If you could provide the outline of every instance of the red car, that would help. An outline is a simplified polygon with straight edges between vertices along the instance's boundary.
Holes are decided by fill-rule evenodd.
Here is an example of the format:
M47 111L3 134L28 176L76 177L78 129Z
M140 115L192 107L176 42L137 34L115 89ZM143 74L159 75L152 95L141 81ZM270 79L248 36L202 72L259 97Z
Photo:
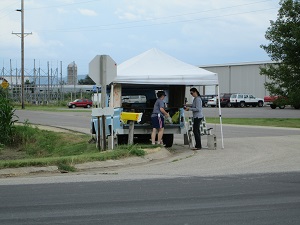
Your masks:
M89 108L91 107L93 103L92 100L86 99L77 99L72 102L69 102L68 105L69 108L73 108L80 107Z
M264 99L265 104L270 106L272 109L276 109L276 107L280 107L278 108L283 109L285 108L285 101L283 100L287 100L285 98L277 96L265 96Z

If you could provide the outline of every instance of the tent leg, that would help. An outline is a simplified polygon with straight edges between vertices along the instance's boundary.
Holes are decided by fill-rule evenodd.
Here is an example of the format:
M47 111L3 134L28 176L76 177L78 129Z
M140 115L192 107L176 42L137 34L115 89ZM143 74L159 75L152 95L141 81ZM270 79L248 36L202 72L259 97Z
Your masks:
M220 125L221 133L221 144L223 150L224 148L224 143L223 136L222 121L221 111L220 96L219 85L217 85L218 96L219 102L218 100L219 112Z

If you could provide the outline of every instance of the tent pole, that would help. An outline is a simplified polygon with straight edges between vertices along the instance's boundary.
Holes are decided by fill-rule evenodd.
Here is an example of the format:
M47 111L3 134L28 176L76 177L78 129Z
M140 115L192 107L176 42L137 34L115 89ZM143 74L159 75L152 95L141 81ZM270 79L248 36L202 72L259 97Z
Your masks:
M224 143L223 136L222 121L221 111L220 96L219 85L217 85L218 96L217 100L218 99L219 115L220 121L221 137L222 149L224 149Z

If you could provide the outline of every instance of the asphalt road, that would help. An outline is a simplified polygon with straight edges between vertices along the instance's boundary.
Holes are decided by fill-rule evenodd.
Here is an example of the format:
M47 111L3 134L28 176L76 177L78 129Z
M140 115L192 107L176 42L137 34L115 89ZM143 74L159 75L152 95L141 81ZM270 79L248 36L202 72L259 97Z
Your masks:
M280 173L278 174L266 174L206 177L191 177L171 179L133 180L128 181L124 180L105 182L86 182L70 183L0 186L1 199L0 210L0 225L68 224L77 225L103 224L142 225L162 224L183 225L203 224L210 225L223 224L230 225L277 224L294 225L300 223L300 173Z
M220 149L220 139L218 135L218 147L217 151L207 150L197 151L192 155L147 164L123 167L107 168L82 172L47 176L43 175L30 177L0 179L0 186L0 224L8 225L15 224L102 224L180 224L184 225L201 224L224 224L228 225L253 224L300 224L300 129L269 128L236 126L224 126L224 135L225 149ZM90 116L89 111L81 112L55 113L51 112L30 112L25 110L16 112L19 117L20 121L28 119L33 123L58 126L88 132ZM299 110L286 109L250 108L241 109L222 109L224 117L236 113L241 117L248 113L254 116L266 115L277 118L299 118ZM183 144L183 139L178 136L175 140L176 144L172 150L190 151ZM207 114L216 112L216 109L205 109ZM213 125L216 132L221 128L217 125Z
M47 125L65 128L86 133L90 133L90 128L91 110L87 109L80 112L76 112L71 109L67 112L44 112L24 110L18 110L14 113L18 116L18 121L21 122L29 121L31 123L36 124ZM300 110L296 110L292 108L280 109L272 109L269 107L263 107L259 108L248 107L246 108L222 108L222 117L225 118L300 118ZM223 130L224 138L247 137L273 136L282 135L282 129L271 128L259 129L255 127L233 126L223 126ZM216 121L215 124L211 124L209 127L213 128L213 132L220 138L220 128L219 123L218 108L212 108L204 108L204 115L208 117L216 117ZM294 130L285 130L285 135L299 134L299 130Z
M40 111L20 110L16 110L15 113L16 117L17 115L17 120L22 123L27 121L27 122L35 124L47 125L52 126L61 127L73 130L81 130L84 132L89 133L90 127L91 114L91 110L90 109L85 111L79 112L75 112L70 109L68 112L54 112Z

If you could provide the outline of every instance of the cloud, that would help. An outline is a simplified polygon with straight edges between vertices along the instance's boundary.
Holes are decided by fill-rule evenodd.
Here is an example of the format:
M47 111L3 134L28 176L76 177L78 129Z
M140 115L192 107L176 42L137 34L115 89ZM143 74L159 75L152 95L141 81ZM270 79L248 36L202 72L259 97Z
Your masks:
M158 48L165 49L171 49L178 48L183 45L182 44L179 40L175 38L170 38L172 39L169 39L161 41L155 41L155 44L160 47Z
M69 12L65 9L63 8L57 8L57 12L60 14L65 14Z
M69 62L75 61L86 74L89 61L88 59L100 53L109 54L119 62L123 61L150 48L156 47L176 57L180 57L184 61L195 64L206 63L221 63L227 61L237 61L250 59L249 53L253 52L253 59L256 60L263 57L259 45L265 41L264 36L266 29L270 25L269 21L276 19L276 14L279 1L265 0L212 0L208 1L190 0L121 0L113 1L103 6L103 1L71 0L55 0L51 1L25 0L25 31L34 33L25 38L26 57L62 60ZM19 0L0 0L0 61L20 57L20 38L10 32L20 32L20 13L14 10L21 7Z
M85 16L97 16L97 14L94 10L84 9L78 9L78 10L80 13L81 14Z

